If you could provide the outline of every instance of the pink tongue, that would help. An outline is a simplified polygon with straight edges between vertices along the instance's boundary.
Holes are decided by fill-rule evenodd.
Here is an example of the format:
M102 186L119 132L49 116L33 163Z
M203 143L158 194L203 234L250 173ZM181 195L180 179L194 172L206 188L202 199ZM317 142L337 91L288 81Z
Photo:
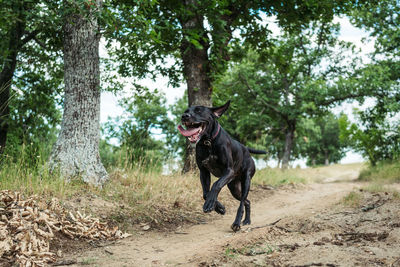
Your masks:
M186 137L191 136L198 132L199 128L195 128L187 130L186 130L180 125L179 124L178 129L182 135Z

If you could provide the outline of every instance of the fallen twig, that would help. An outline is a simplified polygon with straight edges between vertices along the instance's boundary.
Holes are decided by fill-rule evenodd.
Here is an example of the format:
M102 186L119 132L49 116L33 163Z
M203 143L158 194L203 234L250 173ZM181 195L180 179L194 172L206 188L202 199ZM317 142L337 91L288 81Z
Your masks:
M52 264L52 266L62 266L76 264L77 262L77 260L73 259L69 259L71 260L66 260L58 261Z
M56 260L57 254L50 251L50 242L54 237L54 232L59 232L70 238L80 238L100 240L110 240L123 238L131 235L122 232L116 227L111 227L106 223L102 223L99 219L84 215L79 212L75 213L66 211L59 203L59 199L53 198L48 204L35 195L24 199L20 193L6 190L0 191L0 257L9 260L17 262L20 266L43 266Z

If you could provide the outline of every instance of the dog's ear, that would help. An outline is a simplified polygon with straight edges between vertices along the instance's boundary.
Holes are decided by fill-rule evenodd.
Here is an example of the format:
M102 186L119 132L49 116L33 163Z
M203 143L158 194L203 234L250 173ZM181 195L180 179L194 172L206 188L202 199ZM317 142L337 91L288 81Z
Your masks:
M230 104L230 99L228 102L223 105L224 106L210 108L214 115L219 118L228 108Z

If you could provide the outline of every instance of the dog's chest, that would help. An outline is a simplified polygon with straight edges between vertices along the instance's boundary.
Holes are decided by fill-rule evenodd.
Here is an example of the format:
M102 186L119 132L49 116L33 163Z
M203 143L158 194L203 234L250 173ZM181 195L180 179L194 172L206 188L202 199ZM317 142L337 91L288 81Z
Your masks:
M223 173L223 168L219 167L222 165L220 164L219 163L218 158L216 155L210 154L209 156L202 160L202 165L208 170L215 176L217 177L221 177Z

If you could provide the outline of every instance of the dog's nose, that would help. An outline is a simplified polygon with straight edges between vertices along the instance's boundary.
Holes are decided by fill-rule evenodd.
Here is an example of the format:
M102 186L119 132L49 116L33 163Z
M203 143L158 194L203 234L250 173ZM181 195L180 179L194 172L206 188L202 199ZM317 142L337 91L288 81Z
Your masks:
M182 116L182 120L185 120L190 118L190 114L184 113Z

